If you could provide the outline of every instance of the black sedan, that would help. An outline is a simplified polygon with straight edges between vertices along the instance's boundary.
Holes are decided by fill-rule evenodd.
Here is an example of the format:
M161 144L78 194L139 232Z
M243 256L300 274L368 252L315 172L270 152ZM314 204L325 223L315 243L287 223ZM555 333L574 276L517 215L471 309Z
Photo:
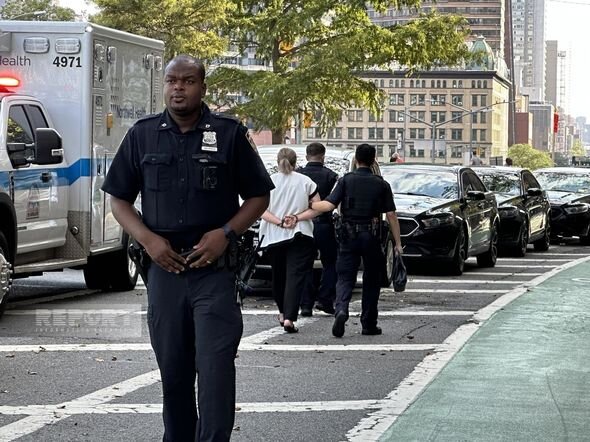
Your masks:
M444 261L449 274L459 275L463 272L465 260L470 256L476 256L478 264L483 267L494 267L497 257L499 225L500 221L494 193L488 190L472 169L468 167L454 166L396 164L380 166L383 178L389 182L394 193L404 249L404 258L439 262Z
M556 238L560 236L567 237L578 236L582 245L590 245L590 169L584 168L556 167L536 170L535 175L541 185L547 192L551 206L552 235Z
M474 167L473 169L480 177L488 189L494 192L496 196L500 218L500 250L510 252L518 256L522 256L526 254L528 244L532 243L536 251L545 251L549 248L551 232L551 209L546 193L531 172L527 169L511 167Z

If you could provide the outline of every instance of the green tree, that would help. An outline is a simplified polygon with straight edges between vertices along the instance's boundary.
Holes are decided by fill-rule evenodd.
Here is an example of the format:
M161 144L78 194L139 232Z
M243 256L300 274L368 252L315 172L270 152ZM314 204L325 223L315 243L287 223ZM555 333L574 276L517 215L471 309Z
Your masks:
M4 19L28 20L51 21L72 21L77 17L74 9L56 6L52 0L7 0L4 5L0 9L0 16ZM45 11L46 13L38 15L34 14L38 11Z
M576 139L573 144L571 152L572 157L573 156L586 156L586 151L583 146L581 140L577 139Z
M215 57L227 48L227 40L220 35L221 26L226 24L227 12L233 8L233 2L226 0L94 0L101 11L92 18L93 22L118 29L164 41L166 49L166 60L180 53L186 53L205 59Z
M355 106L368 108L375 113L384 108L385 97L375 85L358 77L358 73L375 68L390 69L394 61L411 69L427 69L438 65L455 66L468 56L465 38L469 32L464 19L456 16L433 13L423 14L417 19L402 25L383 27L374 24L370 21L366 8L369 4L381 12L391 6L399 8L418 8L422 0L238 0L227 27L227 33L237 54L243 53L245 49L255 49L256 57L272 65L272 71L248 71L227 67L219 67L213 70L208 80L209 89L217 104L244 118L252 119L256 129L267 128L272 130L274 143L282 143L286 131L293 119L311 113L322 130L334 126L343 109ZM246 103L236 103L231 99L238 92L246 94Z
M510 147L508 151L508 157L512 158L514 166L527 168L533 170L540 168L553 166L553 162L548 152L539 151L528 144L515 144Z

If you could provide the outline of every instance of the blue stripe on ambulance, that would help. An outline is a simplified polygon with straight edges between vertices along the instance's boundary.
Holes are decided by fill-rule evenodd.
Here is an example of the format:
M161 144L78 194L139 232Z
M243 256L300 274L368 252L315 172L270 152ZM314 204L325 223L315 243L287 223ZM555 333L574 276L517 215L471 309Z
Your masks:
M68 185L72 184L82 177L88 177L92 176L92 167L90 158L85 158L77 161L73 164L66 168L50 169L44 169L47 171L57 173L58 181L58 185ZM44 170L37 169L21 169L14 171L15 179L15 190L28 189L32 183L40 181L40 174ZM8 189L8 184L9 172L0 172L0 188Z

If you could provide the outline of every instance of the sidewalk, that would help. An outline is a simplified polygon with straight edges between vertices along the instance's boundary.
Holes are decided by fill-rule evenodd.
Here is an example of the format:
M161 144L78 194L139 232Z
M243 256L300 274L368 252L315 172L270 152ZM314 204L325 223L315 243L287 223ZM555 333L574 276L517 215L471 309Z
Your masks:
M498 312L476 333L407 410L393 424L379 440L387 441L590 441L590 260L554 276L527 292Z

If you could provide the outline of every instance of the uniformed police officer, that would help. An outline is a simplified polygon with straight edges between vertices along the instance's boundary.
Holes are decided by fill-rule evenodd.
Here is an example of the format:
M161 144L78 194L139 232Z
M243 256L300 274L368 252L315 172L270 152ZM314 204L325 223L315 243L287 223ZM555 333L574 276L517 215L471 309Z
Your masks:
M334 307L335 289L337 276L336 271L337 245L331 213L325 213L314 218L314 229L313 233L316 250L319 251L322 265L322 274L319 288L317 292L317 299L316 308L330 314L334 314ZM326 149L322 143L315 142L306 146L306 157L308 162L305 167L300 168L298 172L311 178L318 185L317 189L321 199L325 199L333 189L338 179L338 174L324 165ZM314 303L314 291L313 272L309 275L308 289L302 294L301 311L301 316L311 316Z
M226 441L230 439L235 413L235 359L243 328L241 313L236 301L235 274L229 267L228 244L247 229L266 210L273 185L253 145L247 137L247 129L232 118L212 113L201 101L206 90L204 65L190 56L182 55L174 58L166 67L164 93L167 108L163 113L141 119L129 130L113 162L102 189L111 195L113 214L125 230L144 246L153 262L148 271L148 323L151 341L161 373L163 392L164 441ZM141 192L142 218L138 216L132 204ZM198 413L194 385L198 372ZM244 201L240 208L238 194Z
M341 208L343 229L338 251L336 297L336 312L332 332L335 337L342 337L349 314L349 304L362 257L363 263L362 307L361 320L363 335L378 335L383 331L377 326L378 308L383 257L380 238L380 215L385 212L395 243L395 253L402 253L399 224L396 213L392 192L389 184L380 177L373 174L370 168L374 164L376 152L374 147L367 144L361 144L356 148L355 157L358 167L356 171L347 174L339 181L334 190L324 201L311 203L312 209L322 212L332 211L341 203Z

